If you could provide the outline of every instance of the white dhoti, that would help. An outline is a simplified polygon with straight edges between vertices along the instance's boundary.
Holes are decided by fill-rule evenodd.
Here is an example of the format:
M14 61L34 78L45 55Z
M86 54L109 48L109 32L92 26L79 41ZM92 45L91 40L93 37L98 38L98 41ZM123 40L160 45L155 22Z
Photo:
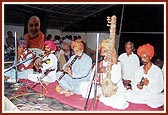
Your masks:
M164 103L164 95L162 93L158 94L152 94L148 95L150 94L146 95L145 93L139 93L132 90L129 90L125 92L125 96L126 96L128 101L134 103L142 104L146 104L152 108L157 108L163 105Z
M89 99L94 98L95 95L95 92L94 91L95 91L95 84L92 84L92 87L91 87L91 82L89 81L88 82L83 82L80 84L79 89L80 89L80 93L82 95L83 98L88 98L88 95L89 95ZM99 88L101 86L97 85L97 93L96 96L99 94L100 94L100 90L99 90L100 88ZM90 94L89 94L89 91L90 91ZM90 90L91 90L91 91Z
M119 94L116 94L110 97L105 97L101 96L99 99L102 103L113 108L120 109L126 109L129 105L129 104L126 99L126 98L123 94L117 93Z

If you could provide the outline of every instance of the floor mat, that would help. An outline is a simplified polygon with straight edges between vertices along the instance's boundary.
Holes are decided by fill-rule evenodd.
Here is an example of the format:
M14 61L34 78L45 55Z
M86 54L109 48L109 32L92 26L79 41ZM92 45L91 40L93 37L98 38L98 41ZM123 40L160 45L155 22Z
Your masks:
M75 94L68 97L63 94L59 94L55 89L58 84L57 82L54 82L44 86L40 92L40 85L38 82L37 84L31 81L27 80L20 80L20 82L24 83L24 86L27 86L35 91L39 93L41 92L48 97L51 97L63 103L71 106L80 110L84 110L84 109L86 105L86 100L88 99L82 98L82 96L81 95L77 95ZM145 104L139 104L129 103L129 107L124 110L115 109L107 106L102 103L99 101L98 100L94 101L94 99L90 99L88 100L87 111L119 111L164 111L164 107L163 106L156 109L150 107Z

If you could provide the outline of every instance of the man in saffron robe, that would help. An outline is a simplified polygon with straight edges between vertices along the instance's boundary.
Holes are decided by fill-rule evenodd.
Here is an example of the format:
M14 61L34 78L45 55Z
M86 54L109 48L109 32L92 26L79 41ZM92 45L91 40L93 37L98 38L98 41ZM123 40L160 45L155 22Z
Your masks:
M24 36L24 40L25 39L28 45L28 48L32 51L33 51L38 54L40 54L44 47L44 35L40 30L40 21L39 17L35 16L31 16L33 17L29 17L31 18L29 19L27 29L28 27L28 34L27 32Z

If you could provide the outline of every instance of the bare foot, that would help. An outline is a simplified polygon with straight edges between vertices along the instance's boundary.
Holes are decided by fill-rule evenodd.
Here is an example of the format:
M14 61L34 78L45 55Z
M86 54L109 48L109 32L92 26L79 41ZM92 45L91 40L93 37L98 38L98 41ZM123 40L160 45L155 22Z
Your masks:
M63 94L64 92L63 88L59 85L57 85L55 89L57 93L58 92L59 94Z

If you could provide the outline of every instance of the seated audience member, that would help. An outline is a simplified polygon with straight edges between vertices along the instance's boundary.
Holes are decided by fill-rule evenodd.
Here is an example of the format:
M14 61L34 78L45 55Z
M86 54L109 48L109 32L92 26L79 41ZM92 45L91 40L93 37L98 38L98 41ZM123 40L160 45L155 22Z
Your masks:
M60 44L57 43L56 46L55 56L56 56L58 60L58 64L57 68L58 66L57 70L58 72L61 68L62 69L63 66L66 62L64 55L64 53L63 49L62 49Z
M98 72L98 74L100 78L96 78L94 79L99 79L100 85L98 83L97 88L97 95L102 103L108 106L119 109L124 109L128 107L129 103L126 102L126 98L124 94L123 94L126 89L124 87L122 82L121 73L121 64L122 63L118 62L116 53L115 48L112 48L110 51L110 55L108 54L109 52L110 39L106 39L101 42L99 47L101 56L104 56L104 60L99 63ZM87 98L90 85L90 81L88 82L84 82L80 84L80 90L82 94L82 97ZM109 62L109 58L111 58L112 62L111 69L109 72L107 70ZM90 98L93 98L94 96L94 86L93 89L91 91ZM110 76L108 76L109 73Z
M62 42L62 40L60 36L56 35L54 37L54 43L57 44L61 44Z
M62 44L62 48L64 52L63 55L64 53L64 57L66 61L67 62L73 54L71 53L73 53L71 49L70 44L66 43L68 42L63 42ZM65 64L65 63L64 62L64 64Z
M6 39L6 43L8 48L14 48L15 44L15 39L13 35L12 31L8 31L7 33L8 37Z
M83 52L84 51L84 47L82 42L78 41L74 41L71 43L71 47L74 52L74 54L63 67L63 72L59 71L58 73L57 71L56 77L58 80L59 85L57 86L56 87L56 91L60 93L64 93L66 95L64 96L69 96L75 94L73 93L80 94L79 88L79 84L82 82L87 81L89 80L92 64L92 60L88 55ZM61 78L62 74L63 76L61 80Z
M6 39L6 44L8 44L4 46L6 46L4 50L5 50L4 60L5 59L4 61L13 61L15 56L15 39L13 35L12 31L8 31L7 33L8 37ZM17 43L19 42L17 41L16 41Z
M45 41L44 45L45 47L44 46L44 51L45 51L43 56L41 58L37 58L35 61L35 64L34 62L35 70L38 72L35 74L30 74L28 75L28 79L35 82L39 82L39 79L43 81L42 82L47 84L51 82L55 82L55 80L56 80L54 76L55 76L57 68L57 64L58 62L57 57L52 53L55 52L56 48L55 43L52 41Z
M164 62L163 64L163 59L162 59L158 57L154 60L154 64L160 68L161 70L163 68Z
M63 38L63 42L66 42L67 44L71 44L72 38L67 35L66 35L64 40Z
M17 56L18 54L17 59L19 64L20 63L17 67L17 77L18 79L22 79L27 78L28 74L34 73L33 72L33 56L34 56L32 52L28 50L27 49L27 42L26 44L25 40L19 40L18 47ZM10 82L10 81L12 82L16 81L16 68L14 67L16 67L14 64L13 68L9 69L9 68L4 71L7 71L3 74L6 76L5 79L6 80Z
M138 57L137 55L133 53L134 48L134 44L133 43L129 41L130 42L126 42L125 45L125 50L126 52L121 54L118 58L118 59L121 63L121 67L122 67L121 69L123 82L126 89L131 89L131 84L132 84L131 82L134 76L136 69L140 66L140 62Z
M59 66L60 71L66 62L67 64L67 62L73 54L71 53L73 53L70 47L70 44L69 44L65 42L62 43L62 48L60 48L60 50L56 52L56 57L57 55Z
M45 40L45 41L50 40L52 40L52 35L50 34L48 34Z
M133 103L146 104L152 108L156 108L162 106L164 103L164 96L162 92L164 87L163 74L160 68L155 65L151 62L151 60L154 55L154 48L153 46L149 44L145 44L145 45L139 47L137 51L137 53L139 56L143 65L139 67L135 73L135 77L133 83L132 90L127 90L125 93L126 96L128 101Z

